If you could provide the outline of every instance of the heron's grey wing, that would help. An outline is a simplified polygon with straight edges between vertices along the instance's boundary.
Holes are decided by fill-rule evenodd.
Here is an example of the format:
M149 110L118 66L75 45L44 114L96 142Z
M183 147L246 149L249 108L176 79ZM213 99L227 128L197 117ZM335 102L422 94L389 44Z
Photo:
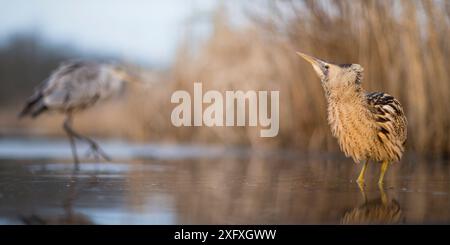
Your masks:
M53 75L49 88L44 99L45 103L49 108L61 110L66 110L81 109L94 103L98 100L100 91L99 90L99 69L91 64L84 64L86 65L81 65L65 67Z
M48 79L47 79L35 88L34 93L27 100L23 108L19 114L19 117L24 117L22 116L30 115L33 117L35 117L47 109L47 108L43 102L44 92L48 85Z

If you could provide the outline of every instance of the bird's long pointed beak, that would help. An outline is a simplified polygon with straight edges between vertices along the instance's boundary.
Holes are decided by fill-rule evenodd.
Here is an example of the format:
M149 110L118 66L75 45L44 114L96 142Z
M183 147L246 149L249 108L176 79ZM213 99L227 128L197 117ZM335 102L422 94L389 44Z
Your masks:
M318 76L322 79L326 74L327 72L327 68L329 65L330 64L326 62L317 58L310 56L300 52L297 52L298 56L299 55L311 64L313 67Z
M144 82L141 78L140 76L137 76L133 74L134 75L128 75L126 79L126 81L131 83L138 84L144 84Z
M144 82L139 74L135 72L126 71L126 72L121 71L119 72L115 72L117 76L121 78L122 80L127 82L139 84L143 84Z
M298 56L299 55L307 61L313 65L319 65L319 66L324 62L316 58L300 52L297 52Z

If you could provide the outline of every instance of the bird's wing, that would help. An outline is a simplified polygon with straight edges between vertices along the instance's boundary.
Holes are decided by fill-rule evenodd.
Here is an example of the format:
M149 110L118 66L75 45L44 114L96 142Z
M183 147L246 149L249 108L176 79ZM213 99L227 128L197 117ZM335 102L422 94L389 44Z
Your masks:
M43 91L45 104L52 109L64 109L64 110L89 106L94 103L100 97L100 89L98 81L99 80L100 72L99 66L97 63L76 61L76 62L63 63L58 69L53 72L49 79L48 85L46 87Z
M380 141L386 141L386 140L399 142L403 146L406 140L406 133L407 122L401 104L392 96L386 93L380 92L374 92L372 93L367 93L366 98L368 103L368 107L374 117L375 122L378 130L377 136Z
M25 116L30 115L34 117L38 116L39 114L47 109L43 101L44 95L44 91L48 86L48 79L46 79L35 88L33 93L26 101L24 106L20 112L18 116L21 117Z

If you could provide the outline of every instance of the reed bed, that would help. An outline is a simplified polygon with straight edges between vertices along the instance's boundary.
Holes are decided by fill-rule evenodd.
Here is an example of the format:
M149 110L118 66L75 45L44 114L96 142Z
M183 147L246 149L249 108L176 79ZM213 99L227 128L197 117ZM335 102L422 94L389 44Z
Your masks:
M180 44L175 62L168 72L153 79L157 81L145 89L136 89L134 94L125 101L87 112L77 120L80 129L104 135L123 136L142 141L165 140L189 142L250 145L256 147L269 147L292 148L305 151L337 151L337 144L331 135L326 118L326 106L321 85L310 66L301 60L294 52L301 51L337 63L360 63L365 69L363 85L368 91L384 91L398 98L403 105L408 119L408 149L416 152L447 156L450 151L450 57L450 3L446 1L390 1L304 1L271 1L267 3L264 15L250 9L246 12L252 24L244 26L230 26L225 9L218 10L214 18L213 34L205 42L195 43L188 37ZM181 89L192 92L193 82L202 82L204 90L213 89L221 91L232 90L280 90L280 132L276 138L259 138L259 127L191 127L177 128L171 125L170 114L175 105L170 103L170 97L173 91ZM41 125L56 125L42 118ZM92 115L97 115L93 126Z

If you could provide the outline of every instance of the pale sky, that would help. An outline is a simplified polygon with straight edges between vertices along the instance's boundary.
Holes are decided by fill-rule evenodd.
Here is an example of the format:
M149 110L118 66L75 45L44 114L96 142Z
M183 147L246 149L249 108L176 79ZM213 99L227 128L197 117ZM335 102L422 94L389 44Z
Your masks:
M211 15L221 2L212 0L90 0L16 0L12 1L6 0L0 0L0 45L12 34L27 32L34 32L50 43L65 45L72 47L84 53L91 53L117 56L133 62L141 63L165 65L169 64L175 52L179 38L183 36L187 20L194 16L196 20L195 35L207 35L211 29L210 21Z

